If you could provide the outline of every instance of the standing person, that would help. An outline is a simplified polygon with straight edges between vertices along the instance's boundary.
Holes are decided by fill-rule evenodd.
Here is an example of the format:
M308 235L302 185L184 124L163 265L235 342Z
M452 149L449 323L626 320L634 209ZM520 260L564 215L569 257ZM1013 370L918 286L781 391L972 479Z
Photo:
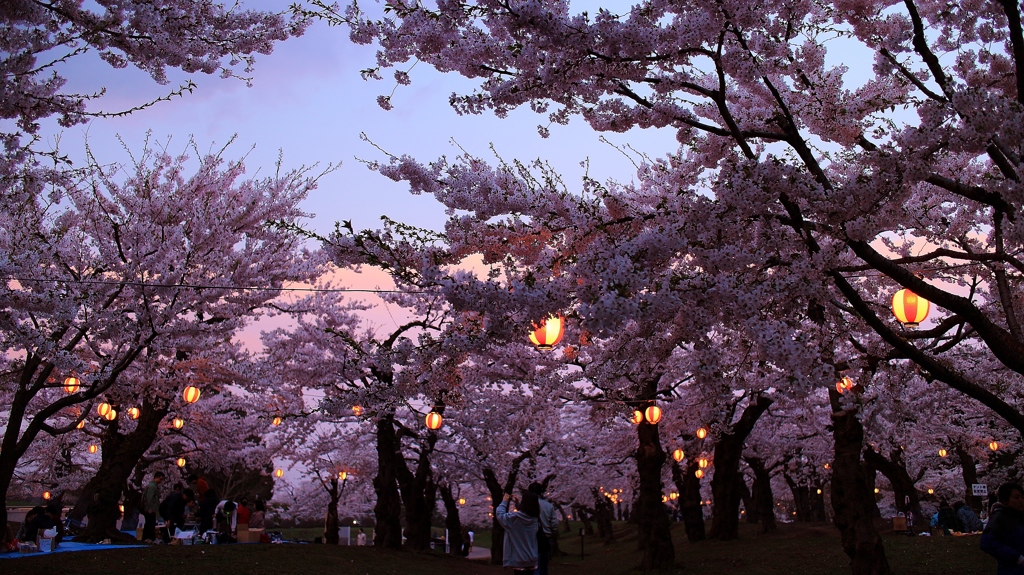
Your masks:
M167 533L165 540L168 543L178 530L184 530L185 517L188 504L194 500L195 495L192 489L184 489L179 491L175 490L165 499L164 504L167 514L164 518L166 523Z
M365 546L367 539L366 535L363 529L361 527L358 532L357 539L357 546Z
M188 481L199 501L203 500L207 491L209 488L208 482L204 478L194 474L190 474Z
M554 507L550 502L543 498L544 488L540 483L535 482L530 484L529 491L537 495L540 509L539 520L539 529L537 534L538 544L538 566L537 575L548 575L548 568L552 552L552 539L557 533L558 526Z
M201 534L214 528L214 519L219 501L215 490L211 489L207 489L205 493L199 500L199 508L198 512L199 524L199 530Z
M997 491L997 501L993 506L990 513L990 519L980 539L980 546L982 550L996 558L998 563L997 575L1024 575L1024 487L1018 484L1008 483L999 487Z
M504 557L503 566L512 568L514 574L531 575L536 570L538 562L537 551L537 534L539 530L539 520L540 508L537 496L529 490L524 490L522 494L522 501L515 512L509 512L510 501L513 496L509 493L505 494L501 503L495 511L495 517L506 531L504 537Z
M251 516L251 512L248 506L248 502L247 498L242 497L240 501L238 506L236 510L237 516L237 524L244 524L248 525Z
M143 529L143 542L151 544L156 540L156 520L160 505L159 490L159 485L164 480L165 474L158 471L154 475L143 491L141 505L141 512L144 518L145 523Z
M983 531L984 525L971 508L962 501L958 501L953 504L953 508L962 525L965 532L974 532Z

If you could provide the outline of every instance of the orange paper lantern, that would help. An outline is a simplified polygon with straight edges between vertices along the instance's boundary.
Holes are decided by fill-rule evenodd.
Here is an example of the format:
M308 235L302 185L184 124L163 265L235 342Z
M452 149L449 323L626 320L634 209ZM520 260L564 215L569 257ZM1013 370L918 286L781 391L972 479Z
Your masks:
M550 350L561 341L564 334L564 318L561 316L550 316L542 325L536 326L529 336L530 341L541 350Z
M44 491L42 495L42 498L45 500L50 500L52 496L51 492L47 491Z
M279 416L275 416L272 421L272 425L277 426L279 426L282 422L282 418Z
M838 393L842 394L846 391L852 389L854 384L852 380L848 377L843 377L840 381L836 383L836 389Z
M675 449L672 453L672 457L676 462L680 462L684 459L685 455L684 451L681 449Z
M340 471L338 475L339 479L343 481L347 479L347 477L348 473L345 471Z
M186 459L182 457L181 457L176 460L176 464L179 468L183 468L186 464Z
M639 424L643 422L644 417L642 412L638 410L634 410L633 414L630 420L633 424Z
M77 429L83 429L85 425L85 421L83 419L81 422L80 420L76 426Z
M458 500L458 504L460 505L464 505L466 504L466 500L465 498L461 498Z
M98 446L94 444L93 445L89 445L88 449L88 453L93 454L97 453L98 451Z
M354 415L354 416L358 417L362 415L364 410L362 409L364 408L358 405L356 405L352 407L352 411Z
M657 424L661 420L662 416L662 409L655 405L650 405L652 406L647 407L644 414L646 419L649 424Z
M697 469L694 474L698 479L702 478L704 475L704 471L701 469Z
M189 386L184 389L183 398L187 403L191 404L196 402L199 398L201 393L200 389L194 386Z
M911 329L919 327L919 324L926 319L929 314L930 308L930 302L907 289L901 289L893 295L892 304L892 310L897 319L906 327Z
M112 410L112 406L108 403L104 402L105 403L100 403L97 407L97 413L102 417L106 417Z
M442 426L443 422L443 417L438 413L433 411L428 413L425 419L425 422L428 429L433 430L437 430Z
M989 446L990 450L995 451L999 449L999 443L995 441L991 441L988 446Z
M64 380L64 391L69 394L76 393L80 388L80 381L77 377L71 376Z
M947 450L943 448L940 448L938 451L939 456L945 458L947 455Z
M696 430L696 434L697 438L702 440L706 438L708 433L708 432L707 428L701 427Z
M115 420L117 417L117 411L113 409L111 409L103 416L106 420L111 421Z
M172 421L172 425L174 429L178 430L182 429L184 424L184 420L180 418L174 418Z
M284 473L283 469L277 468L274 473L275 477L279 478L283 477Z
M128 408L127 414L131 419L136 420L140 417L141 413L140 409L136 407Z
M698 459L698 464L699 468L704 469L702 468L707 468L709 464L709 460L705 457L702 457Z

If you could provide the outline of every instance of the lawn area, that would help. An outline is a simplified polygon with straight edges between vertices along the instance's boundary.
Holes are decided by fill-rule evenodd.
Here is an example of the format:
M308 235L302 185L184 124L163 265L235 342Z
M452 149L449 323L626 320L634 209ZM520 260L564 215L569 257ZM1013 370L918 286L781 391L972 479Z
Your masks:
M70 563L76 575L108 575L112 573L158 573L162 575L195 575L198 571L223 575L306 575L347 573L373 575L498 575L506 572L499 567L431 553L380 552L370 548L287 544L279 545L164 546L0 559L0 570L9 575L28 574L50 575L67 571ZM708 541L693 544L686 542L681 524L673 527L678 561L681 567L672 573L795 575L827 575L848 573L848 561L840 549L838 533L830 525L782 524L778 533L759 535L757 526L741 525L741 540L728 542ZM978 550L978 537L911 537L889 534L885 539L887 555L894 573L901 575L987 575L995 572L995 561ZM589 536L585 542L586 559L579 560L580 536L563 534L560 546L570 554L554 558L551 571L556 575L624 575L633 573L641 555L636 550L635 527L617 523L618 541L608 546Z

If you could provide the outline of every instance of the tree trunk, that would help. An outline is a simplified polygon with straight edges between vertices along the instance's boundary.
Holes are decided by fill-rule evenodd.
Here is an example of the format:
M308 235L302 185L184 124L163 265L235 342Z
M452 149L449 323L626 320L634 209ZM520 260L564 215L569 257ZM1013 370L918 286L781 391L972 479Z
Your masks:
M858 419L856 410L845 411L841 409L839 393L830 389L835 456L832 478L831 491L835 525L840 531L843 550L851 558L852 575L889 575L891 571L885 555L882 540L874 526L873 520L874 494L868 487L865 469L860 459L863 446L863 429Z
M827 521L827 517L825 505L824 491L823 487L813 486L810 495L811 501L812 517L812 521L823 522Z
M577 506L575 511L578 518L582 523L585 536L586 535L594 535L595 531L591 520L591 516L585 508Z
M431 431L427 436L425 443L421 446L415 474L410 470L401 450L395 452L397 479L405 510L406 524L406 546L414 550L429 550L431 539L431 523L435 508L437 487L433 480L429 459L437 440L437 435Z
M374 532L374 547L378 549L400 549L402 544L401 521L401 502L397 482L397 468L394 453L399 450L398 441L393 422L393 414L388 413L377 422L377 444L378 468L373 484L377 500L374 509L376 524Z
M978 483L978 477L977 473L976 462L967 450L961 445L954 445L954 448L961 465L963 481L965 486L964 501L977 513L982 512L983 504L981 497L973 495L973 490L972 485Z
M799 484L785 472L784 478L792 493L796 512L795 520L803 522L808 522L812 520L812 515L809 486Z
M762 525L762 533L774 532L777 528L775 519L774 500L771 488L771 478L769 470L765 466L763 460L756 458L747 458L745 460L752 471L754 475L751 498L756 511L757 519Z
M458 504L452 493L450 484L443 484L438 486L446 511L445 525L448 533L447 538L450 554L461 556L462 546L463 546L462 527L458 508Z
M102 438L102 455L100 468L87 486L86 493L91 492L91 497L86 504L88 524L75 540L95 543L105 539L129 543L136 542L135 537L126 535L117 530L116 523L120 516L119 504L129 478L142 457L153 443L159 431L161 422L168 412L167 406L156 406L148 399L143 402L135 430L125 435L119 434L118 419L108 423Z
M663 493L662 470L667 456L660 443L657 425L644 422L637 426L639 444L636 455L639 478L638 517L638 546L643 552L640 569L645 571L672 568L675 564L675 553L670 531L671 523L662 498Z
M694 474L699 468L696 458L690 458L684 470L678 463L673 462L672 471L673 481L680 494L679 501L681 515L688 541L693 542L701 541L706 539L705 525L700 490L700 480Z
M739 486L740 490L740 497L744 508L746 520L748 524L755 524L759 522L758 512L750 490L746 484L745 479L741 476L741 482Z
M324 529L324 538L325 544L332 545L340 545L338 505L340 498L338 480L335 475L326 485L329 497L329 501L326 509Z
M911 513L914 519L915 524L921 523L923 516L920 505L920 495L915 485L916 481L910 476L903 458L903 451L899 448L894 448L891 452L891 458L887 459L872 448L868 447L864 453L864 459L880 472L887 477L894 490L896 508L898 512Z
M713 497L713 512L709 538L723 540L732 540L738 538L740 493L739 484L742 480L739 468L743 448L746 440L759 418L774 401L764 396L757 396L756 400L748 405L739 419L732 427L730 431L721 435L715 447L714 454L715 473L711 482Z
M607 545L615 541L613 528L614 510L611 502L606 495L602 493L597 489L592 489L592 494L595 500L594 515L598 525L598 530L599 536L604 540Z

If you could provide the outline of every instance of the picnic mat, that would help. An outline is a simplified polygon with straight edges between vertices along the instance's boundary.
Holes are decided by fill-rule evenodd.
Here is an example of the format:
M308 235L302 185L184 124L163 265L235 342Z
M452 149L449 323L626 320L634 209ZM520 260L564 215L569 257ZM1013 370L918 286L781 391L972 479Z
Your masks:
M62 541L55 551L50 552L22 553L16 552L0 553L0 559L39 556L54 553L59 553L81 551L90 551L111 549L132 548L141 548L147 546L139 545L92 544L67 541Z

